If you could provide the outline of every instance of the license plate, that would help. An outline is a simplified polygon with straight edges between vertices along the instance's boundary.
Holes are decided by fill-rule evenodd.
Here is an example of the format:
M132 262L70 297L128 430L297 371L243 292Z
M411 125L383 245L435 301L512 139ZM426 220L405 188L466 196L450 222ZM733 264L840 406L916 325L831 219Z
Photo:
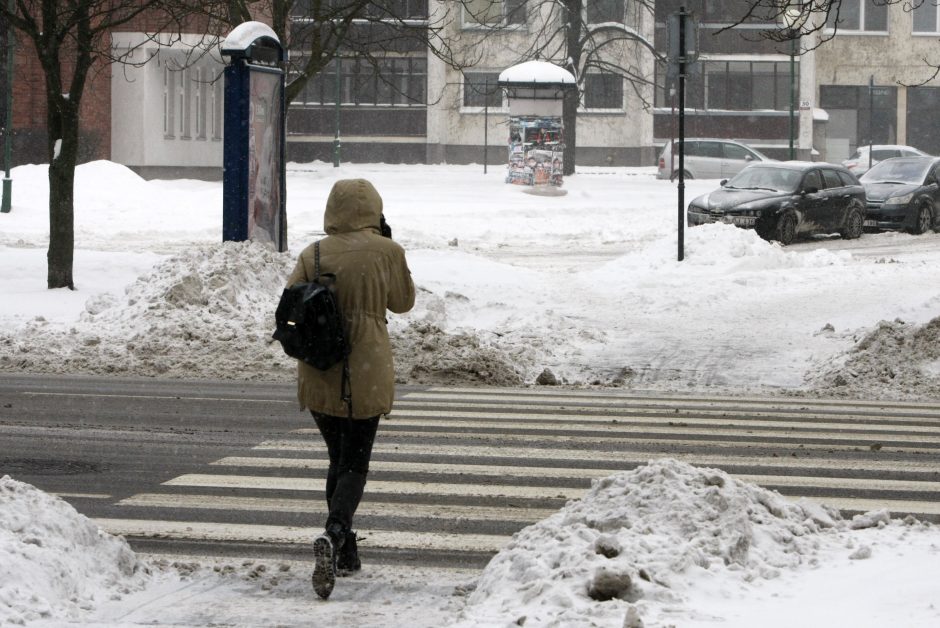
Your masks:
M745 216L722 216L721 222L734 225L740 227L753 227L757 219L755 217Z
M875 220L866 220L863 222L863 226L868 227L877 227L878 225L877 221Z

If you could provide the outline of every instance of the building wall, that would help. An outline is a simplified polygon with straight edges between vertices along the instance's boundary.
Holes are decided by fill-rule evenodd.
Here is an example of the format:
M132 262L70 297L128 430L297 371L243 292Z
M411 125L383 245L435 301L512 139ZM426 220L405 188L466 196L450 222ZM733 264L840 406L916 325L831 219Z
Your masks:
M221 169L223 141L221 116L223 111L223 62L216 52L207 53L202 47L206 45L201 35L184 36L182 41L165 46L149 43L144 33L115 33L114 38L116 50L128 51L130 63L117 69L111 81L111 99L118 104L110 121L112 130L111 159L139 170L172 167Z
M872 130L875 142L907 144L940 155L940 136L932 114L940 104L940 80L930 79L923 87L908 87L931 78L934 70L924 59L940 64L936 54L938 34L913 34L913 14L899 3L888 5L888 33L857 33L841 32L822 44L817 53L815 99L819 101L821 93L830 86L852 86L857 87L860 101L857 106L830 111L829 145L838 147L840 152L831 156L840 159L843 150L853 151L858 144L868 142L868 106L866 100L869 82L873 78L877 98L890 99L893 110L881 117L877 111ZM852 124L851 115L855 115L855 132L850 136Z

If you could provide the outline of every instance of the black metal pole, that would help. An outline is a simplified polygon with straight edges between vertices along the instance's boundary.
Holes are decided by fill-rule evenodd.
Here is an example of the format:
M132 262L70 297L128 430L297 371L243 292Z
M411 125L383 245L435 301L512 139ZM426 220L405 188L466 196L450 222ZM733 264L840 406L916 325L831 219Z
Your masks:
M341 57L334 57L335 69L335 74L334 95L335 99L334 108L334 130L335 132L333 146L333 167L340 167L340 152L341 148L340 131L340 119L341 87Z
M874 115L873 102L874 80L873 75L870 75L869 86L869 143L870 141L869 150L869 161L868 168L871 169L873 157L873 119Z
M2 200L0 200L0 212L7 213L11 211L12 205L12 181L11 177L12 159L13 113L13 90L14 68L15 36L12 24L7 28L6 83L6 113L4 123L4 159L5 175L2 181ZM13 0L9 0L9 13L14 13L16 7Z
M488 98L489 94L488 77L485 80L484 120L484 147L483 156L484 174L488 173L487 172L488 145Z
M794 121L795 99L796 91L795 84L796 80L795 71L795 62L797 39L791 39L790 62L790 82L789 125L789 160L795 160L794 145L794 129L795 125ZM790 36L794 38L795 32L791 28Z
M685 101L686 57L686 19L688 14L684 5L679 8L679 60L678 87L679 109L679 164L678 187L678 261L684 261L684 229L685 223L684 208L684 151L685 121L684 117Z

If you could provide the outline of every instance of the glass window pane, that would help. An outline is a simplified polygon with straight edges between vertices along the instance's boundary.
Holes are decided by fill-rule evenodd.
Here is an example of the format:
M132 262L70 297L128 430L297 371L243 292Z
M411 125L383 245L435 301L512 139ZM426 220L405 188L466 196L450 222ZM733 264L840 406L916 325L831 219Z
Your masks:
M821 180L818 171L814 170L808 173L804 179L803 186L803 190L812 187L818 189L822 189Z
M865 13L865 31L887 31L887 9L886 0L866 0Z
M738 110L750 110L752 103L751 67L749 62L729 62L728 66L727 85L728 94L727 105L727 109Z
M497 85L498 73L470 72L465 73L463 103L464 107L500 107L502 103L502 91Z
M584 104L585 108L621 109L623 105L623 81L619 75L607 74L588 74L585 78L585 87Z
M753 74L752 78L753 88L753 98L752 102L753 109L766 109L771 110L775 109L775 96L776 92L775 81L775 63L766 63L756 62L752 64L753 68Z
M727 63L714 63L706 65L706 83L707 99L706 104L708 109L727 109L727 77L726 73L727 67Z
M826 188L837 188L842 187L843 184L836 171L826 169L822 171L823 173Z
M912 12L913 16L913 32L919 32L930 33L937 32L937 6L934 0L923 0L922 4L915 5Z
M723 144L723 149L724 159L745 160L751 153L744 148L735 144L727 144Z
M860 30L860 2L867 0L842 0L841 4L833 2L827 19L827 27L831 28L835 27L839 30Z
M623 0L587 0L587 21L591 24L595 24L609 22L624 23L625 4Z

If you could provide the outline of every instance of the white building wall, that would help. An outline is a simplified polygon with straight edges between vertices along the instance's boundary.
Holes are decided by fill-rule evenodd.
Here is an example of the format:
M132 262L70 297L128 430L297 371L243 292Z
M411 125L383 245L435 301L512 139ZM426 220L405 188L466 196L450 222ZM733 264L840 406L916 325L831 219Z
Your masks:
M221 122L223 82L221 74L224 67L219 55L200 52L193 56L194 47L202 42L201 36L193 36L174 46L162 47L148 42L144 33L120 33L115 35L115 49L132 50L129 61L140 66L129 65L115 66L121 70L113 72L111 84L112 98L112 160L133 167L222 167L222 126ZM164 86L165 78L169 80L169 91Z

